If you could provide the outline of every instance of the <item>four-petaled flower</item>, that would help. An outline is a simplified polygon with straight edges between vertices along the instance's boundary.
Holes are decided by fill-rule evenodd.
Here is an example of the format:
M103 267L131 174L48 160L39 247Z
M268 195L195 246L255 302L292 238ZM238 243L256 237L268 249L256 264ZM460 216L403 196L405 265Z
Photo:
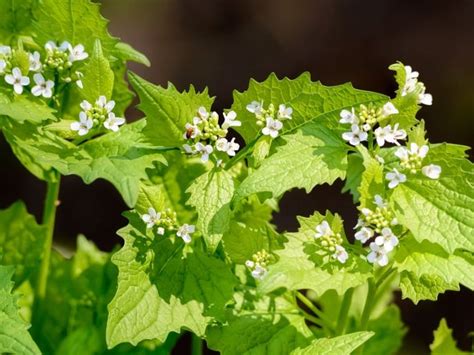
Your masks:
M112 111L115 106L115 101L111 100L107 102L107 98L105 96L101 96L97 99L96 103L97 107L105 109L109 114Z
M281 104L279 106L278 115L278 119L283 120L288 119L292 119L292 117L293 109L290 107L285 106L287 105Z
M11 55L11 48L10 46L0 45L0 55L8 56Z
M54 82L51 80L45 80L45 79L42 74L38 73L34 74L33 79L36 84L31 90L31 93L35 96L42 96L45 98L51 98L52 96L52 89L54 86Z
M84 46L81 44L79 44L74 47L73 48L70 44L68 48L70 52L68 60L71 62L83 60L89 57L87 52L85 52Z
M34 53L30 53L29 56L29 70L35 72L37 72L41 70L42 68L42 66L40 58L40 53L36 51Z
M388 263L388 259L387 252L385 248L376 244L375 242L371 242L369 246L371 250L372 251L368 254L367 259L370 263L376 263L380 266L386 266Z
M111 111L108 115L108 117L104 122L104 127L109 130L116 132L118 131L120 127L119 126L125 123L125 119L121 117L116 117L114 113L112 112Z
M205 145L200 142L197 142L195 146L195 151L197 154L201 154L201 160L202 162L206 162L209 160L209 156L213 151L213 147L210 145Z
M5 60L1 59L0 60L0 74L3 74L6 68L7 64Z
M28 85L30 84L30 80L28 76L23 76L21 71L18 67L14 67L16 68L13 68L12 73L10 74L5 75L5 80L8 84L13 85L15 93L20 94L22 94L23 90L23 87Z
M157 212L156 211L153 207L149 207L151 208L148 208L148 213L141 216L142 220L146 223L148 229L152 228L160 219L161 217L161 213Z
M385 117L399 113L398 109L390 102L387 102L382 108L382 115Z
M398 245L399 242L397 237L393 234L392 230L388 227L384 227L381 232L381 235L377 236L375 239L375 243L379 246L383 246L384 249L388 252L392 251L396 245Z
M79 121L74 121L76 122L71 123L70 128L74 131L78 131L79 136L83 136L86 135L93 126L93 120L89 118L85 112L81 111L79 115Z
M389 180L388 188L392 189L394 188L401 183L404 183L406 180L406 175L402 173L400 173L395 167L392 172L388 172L386 175L386 179Z
M371 229L367 227L363 227L356 233L355 234L355 239L361 241L359 242L364 243L366 242L373 237L374 233L375 232Z
M256 279L261 280L266 275L267 271L266 269L259 264L257 263L254 268L251 272L252 276Z
M257 101L253 101L245 107L249 112L259 115L257 114L261 114L263 106L263 103Z
M320 238L324 236L331 236L334 234L328 222L324 220L320 224L316 226L316 232L314 236L316 239Z
M235 111L230 111L227 113L223 113L224 119L222 126L223 129L227 129L231 127L237 127L241 126L241 122L237 120L236 119L237 115Z
M345 109L340 112L340 116L341 118L339 122L345 124L358 124L359 120L355 112L353 107L351 111L349 111Z
M357 124L353 124L351 127L351 132L347 132L343 133L342 138L350 143L351 145L356 146L362 142L362 141L366 141L368 136L367 132L363 131L361 131L359 126Z
M340 246L341 245L336 245L335 247L335 251L333 255L333 258L337 259L340 263L344 263L346 262L348 258L348 254L344 247Z
M278 135L283 126L282 122L273 118L267 115L266 120L266 128L265 126L262 130L262 134L271 136L272 138L276 138Z
M422 169L422 172L423 174L431 179L438 179L440 175L442 170L440 166L434 164L430 164L426 166L425 165Z
M176 234L178 237L182 238L185 243L190 243L192 239L191 238L191 234L195 232L195 226L193 225L183 224L178 230Z
M230 156L235 156L237 150L239 149L240 145L237 143L235 143L235 138L232 138L230 142L225 138L221 138L216 141L216 149L219 151L225 152Z
M426 145L419 146L415 143L411 143L409 151L406 147L402 147L398 148L395 152L395 155L401 160L408 160L410 156L414 156L419 158L421 159L425 158L430 148Z

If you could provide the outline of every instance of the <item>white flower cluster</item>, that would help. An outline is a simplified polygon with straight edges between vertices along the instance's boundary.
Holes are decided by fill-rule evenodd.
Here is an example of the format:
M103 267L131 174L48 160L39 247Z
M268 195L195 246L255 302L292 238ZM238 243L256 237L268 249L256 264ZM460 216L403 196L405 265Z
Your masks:
M41 61L41 55L37 50L32 53L27 52L22 49L13 49L9 46L0 45L0 76L4 76L5 82L13 87L14 92L20 96L23 92L25 87L30 86L31 93L35 96L39 97L50 98L53 96L53 90L55 83L52 79L57 77L59 81L65 83L76 82L77 85L82 88L82 73L73 69L73 63L86 59L88 55L81 44L73 47L69 42L64 42L58 47L55 42L50 41L45 44L45 55L44 62Z
M334 233L331 228L328 222L325 220L315 227L316 231L314 238L318 240L323 250L330 254L333 258L337 260L341 263L345 263L348 258L348 254L344 247L341 245L343 240L340 233Z
M272 104L269 105L267 109L264 109L263 102L253 101L245 107L250 112L254 114L257 120L257 125L264 126L262 130L262 134L275 138L279 135L279 131L283 128L283 120L292 120L293 109L290 107L288 107L284 104L280 104L277 111L275 110L275 106Z
M121 117L117 117L112 111L115 106L115 101L111 100L109 102L105 96L100 96L96 101L94 105L85 100L81 102L80 106L82 110L79 114L79 121L72 122L70 126L72 131L77 131L79 136L83 136L89 133L93 126L103 124L104 128L111 131L116 132L118 131L120 126L125 123L125 119Z
M388 255L399 243L398 237L393 233L392 228L398 224L398 221L394 218L393 213L389 208L386 203L380 195L375 195L374 202L376 206L375 210L373 211L368 208L361 208L362 215L354 229L358 229L354 237L362 243L365 243L373 239L369 246L371 250L366 259L371 263L376 263L381 266L387 265L389 260Z
M413 71L411 66L404 66L405 72L405 81L404 85L401 89L401 96L405 96L408 94L413 93L417 93L417 102L421 104L428 105L432 105L432 95L426 92L426 88L423 83L418 81L419 74L417 71Z
M144 223L146 223L147 229L150 229L157 225L156 233L160 235L164 235L168 231L176 231L176 236L180 238L187 244L192 241L191 234L195 232L195 226L193 225L185 224L178 226L176 218L176 213L171 211L169 208L164 211L158 212L152 207L150 207L147 214L143 214L141 217Z
M253 255L251 260L246 260L245 265L250 269L252 277L256 279L261 280L268 272L267 268L268 264L272 261L272 256L265 250L261 250Z
M234 156L240 147L235 141L235 137L230 140L226 138L229 128L234 127L241 126L241 122L237 120L237 115L233 110L223 114L224 122L219 126L219 116L215 111L209 112L203 107L199 107L197 111L197 115L193 118L192 123L186 123L183 138L189 142L182 146L187 154L200 155L203 162L208 162L210 154L214 151L214 147L218 151L225 153L229 156Z
M383 107L378 107L372 104L367 105L360 105L358 112L353 107L350 111L345 109L340 112L340 123L351 125L351 130L342 134L342 138L347 141L352 145L355 146L368 139L368 133L372 130L377 142L380 147L384 146L386 142L399 145L399 140L405 139L407 135L405 130L399 129L399 125L395 124L392 128L391 124L383 127L379 126L374 131L374 127L378 124L380 125L385 118L399 112L391 102L387 102Z
M415 143L411 143L409 149L406 147L401 147L396 150L395 154L400 160L400 164L401 170L415 175L421 169L422 174L431 179L439 179L442 170L440 166L433 164L423 166L423 160L429 152L429 147L426 145L419 146ZM386 174L386 179L389 181L388 186L391 190L407 180L407 176L395 168Z

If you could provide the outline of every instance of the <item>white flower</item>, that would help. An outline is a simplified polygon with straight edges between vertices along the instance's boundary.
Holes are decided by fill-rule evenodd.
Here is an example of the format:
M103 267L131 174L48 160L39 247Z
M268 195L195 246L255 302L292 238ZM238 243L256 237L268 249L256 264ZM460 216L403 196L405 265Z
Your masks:
M393 128L392 132L392 136L387 139L387 141L394 144L399 145L398 140L402 140L406 138L407 136L407 135L406 131L402 129L398 129L399 125L400 124L396 123Z
M253 268L255 265L254 261L250 260L247 260L245 263L245 265L249 268Z
M70 62L78 61L86 59L88 57L88 53L86 51L85 53L84 46L81 44L79 44L74 47L71 46L68 48L70 52L69 57L70 58L68 58Z
M382 247L378 245L374 242L371 242L369 246L370 246L371 252L368 254L367 259L370 263L376 263L380 266L386 266L388 263L387 251Z
M224 119L222 126L223 129L227 129L230 127L236 127L241 126L241 122L237 120L236 119L237 115L235 111L230 111L227 113L223 113Z
M399 242L397 237L393 234L392 230L388 227L384 227L381 232L382 235L376 237L375 239L375 243L379 246L383 246L384 249L388 252L392 251L396 245L398 245Z
M195 150L194 152L193 147L188 144L184 144L183 147L186 153L189 154L195 154Z
M388 188L392 189L394 188L401 183L404 183L406 180L406 175L402 173L401 173L396 169L394 168L392 172L388 172L386 175L386 179L389 180Z
M206 109L206 108L202 106L198 108L198 115L199 115L201 119L206 120L208 119L209 115L209 114Z
M426 176L432 179L438 179L442 170L440 166L432 164L425 166L422 169L422 173Z
M0 45L0 55L8 56L11 55L11 48L10 46Z
M178 230L176 234L178 237L182 238L185 243L190 243L192 239L191 238L191 234L195 232L195 226L193 225L183 224Z
M398 114L399 112L396 108L391 102L388 102L383 106L382 111L382 115L385 117L395 114Z
M379 208L383 208L387 206L387 204L380 195L376 194L374 197L374 202Z
M119 126L125 123L125 119L121 117L116 117L114 113L112 112L111 111L108 115L108 117L104 122L104 127L109 130L116 132L119 130Z
M432 101L433 101L432 95L428 93L424 93L424 89L423 92L419 94L418 99L418 103L420 103L426 105L432 105Z
M373 212L369 209L367 208L363 208L362 207L361 212L364 216L367 216L371 214Z
M412 70L411 66L406 65L408 66L405 66L405 84L403 88L402 89L401 95L404 96L409 93L413 92L416 88L416 83L417 85L419 73L416 71L412 71Z
M375 232L371 229L367 227L362 227L361 230L356 233L355 234L355 238L361 242L362 243L364 243L368 241L369 239L373 237L374 233Z
M358 219L357 223L353 228L354 230L360 228L360 227L364 227L366 226L366 222L363 219L359 218Z
M76 81L76 85L81 89L83 89L83 83L81 79L83 77L83 73L78 71L75 72L75 73L78 79Z
M401 147L397 149L394 154L401 160L404 161L404 160L408 160L409 156L409 152L407 148L405 147Z
M29 70L35 72L37 72L41 70L42 66L40 59L40 53L36 51L33 53L29 53Z
M342 138L350 143L351 145L356 146L362 142L362 141L366 141L368 136L367 132L361 131L358 125L354 123L351 127L351 132L346 132L342 134Z
M274 120L272 117L268 116L266 118L266 128L265 126L262 130L262 134L271 136L272 138L276 138L278 135L283 126L282 122L278 120Z
M366 123L362 125L362 129L366 132L370 131L372 127L371 126L370 124Z
M108 112L106 113L110 113L113 109L115 106L115 101L111 100L107 102L107 100L105 96L100 96L95 103L97 107L105 109Z
M81 111L79 115L79 121L73 122L70 126L71 130L76 131L78 131L79 136L83 136L87 134L92 127L93 123L92 119L88 118L86 113Z
M427 154L429 150L429 148L427 145L423 145L419 147L416 143L411 143L410 148L410 155L416 155L420 158L423 159Z
M22 75L21 71L18 67L14 67L16 68L13 68L12 73L10 74L5 75L5 80L8 84L13 85L14 89L14 91L18 94L22 94L23 90L23 86L26 86L30 84L30 80L29 77L25 76Z
M316 232L314 236L317 239L324 236L330 236L334 234L328 222L324 220L320 224L316 226Z
M185 133L183 134L183 138L186 139L193 139L197 137L201 132L197 126L189 123L186 123L185 128Z
M257 101L252 101L251 103L246 106L246 108L248 111L257 115L261 114L263 106L262 108L262 105L264 104Z
M52 89L54 86L54 82L51 80L45 80L45 79L42 74L38 73L34 74L33 79L36 84L31 90L31 91L34 96L42 96L45 98L51 98L52 96Z
M210 155L213 151L213 147L210 145L205 145L200 142L199 142L195 144L196 153L203 155L201 157L201 161L203 162L207 162L209 158L209 153Z
M3 74L7 65L6 61L2 59L0 59L0 74Z
M392 132L391 127L392 126L388 125L384 127L378 127L374 132L374 133L377 143L380 147L384 146L386 140L388 142L392 137Z
M358 124L358 118L354 111L354 109L353 107L351 111L345 110L345 109L340 112L340 116L341 118L339 122L342 123L347 124L345 123L352 124Z
M51 51L58 50L62 52L64 52L71 48L71 44L70 43L66 41L62 42L60 46L58 47L55 41L49 41L45 44L45 48L47 51Z
M278 119L282 120L287 119L292 119L292 117L293 109L290 107L286 107L286 105L282 104L279 105L278 115Z
M144 223L145 222L146 224L148 229L152 228L160 219L161 217L161 213L157 212L156 211L153 207L150 207L147 214L143 214L141 217Z
M258 264L257 263L254 269L251 273L254 278L260 280L266 275L267 271L265 268Z
M226 138L221 138L216 141L216 150L225 152L230 156L235 156L236 152L239 148L240 147L238 143L235 143L235 138L232 138L232 140L228 142Z
M90 111L92 108L92 104L85 100L84 100L80 103L80 107L85 111Z
M336 249L334 255L333 253L333 258L337 259L340 263L344 264L347 260L348 258L348 254L344 247L340 246L341 245L336 245L335 248Z
M166 234L165 233L165 229L162 227L158 227L157 230L157 234L162 235Z

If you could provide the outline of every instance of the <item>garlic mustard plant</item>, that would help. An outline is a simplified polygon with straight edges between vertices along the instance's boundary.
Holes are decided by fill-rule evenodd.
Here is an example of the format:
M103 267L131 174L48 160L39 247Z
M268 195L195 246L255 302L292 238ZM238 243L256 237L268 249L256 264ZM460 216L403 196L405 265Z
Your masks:
M399 62L391 65L398 87L394 95L359 90L348 84L326 87L306 73L292 80L272 74L262 82L251 80L247 90L234 92L232 105L220 115L212 109L214 101L207 91L155 85L125 69L128 61L151 65L145 55L110 35L97 3L85 0L0 1L0 129L13 153L27 170L47 185L43 217L38 223L20 200L0 212L0 353L35 354L168 354L180 336L192 332L193 353L199 354L203 345L224 354L393 354L399 352L406 330L392 296L394 291L413 302L437 299L439 294L460 289L474 290L474 217L474 166L467 158L465 145L430 142L417 111L434 102L418 72ZM125 226L116 232L124 242L109 253L101 251L81 234L72 257L67 258L52 246L57 210L75 201L58 201L61 180L64 175L78 175L86 185L100 178L112 184L127 206ZM328 210L297 217L298 230L280 231L272 218L286 192L296 188L308 191L342 179L345 192L351 195L357 217L357 225ZM434 334L433 353L459 353L444 318ZM135 93L144 117L133 122L125 115Z

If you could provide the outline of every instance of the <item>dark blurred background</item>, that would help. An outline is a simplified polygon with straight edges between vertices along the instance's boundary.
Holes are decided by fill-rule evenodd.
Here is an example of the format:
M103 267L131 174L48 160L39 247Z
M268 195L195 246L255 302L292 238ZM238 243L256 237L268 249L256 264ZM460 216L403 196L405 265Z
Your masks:
M419 71L421 78L434 98L434 106L424 107L418 116L425 119L431 142L445 141L473 145L474 90L474 0L440 1L406 1L304 0L300 1L212 0L203 1L167 0L103 0L103 15L110 20L110 31L146 54L153 64L151 68L131 64L131 69L154 83L165 85L169 80L182 90L192 84L201 89L208 85L211 94L217 97L214 109L218 111L231 106L233 89L244 90L250 77L263 81L271 71L283 76L294 77L304 71L310 71L313 78L329 86L350 81L358 88L382 92L391 95L396 87L387 65L399 60ZM62 204L58 211L55 242L67 248L73 248L75 236L81 232L94 241L103 249L109 250L121 241L114 232L126 223L120 215L127 208L110 184L100 180L87 187L76 177L67 177L63 179L60 196ZM441 317L446 317L462 347L468 351L470 346L469 332L474 330L474 294L464 288L460 293L450 292L440 296L438 302L422 302L416 307L409 301L396 300L402 307L403 319L409 328L406 347L401 353L424 354ZM341 183L330 186L317 187L309 196L302 191L292 191L283 198L280 212L273 219L281 231L297 229L296 215L309 215L315 210L329 209L341 214L350 227L357 217L349 195L340 195ZM3 190L0 200L0 208L4 208L20 197L26 202L30 211L40 217L45 185L28 174L16 159L2 137L0 142ZM136 118L141 114L132 108L126 119Z

